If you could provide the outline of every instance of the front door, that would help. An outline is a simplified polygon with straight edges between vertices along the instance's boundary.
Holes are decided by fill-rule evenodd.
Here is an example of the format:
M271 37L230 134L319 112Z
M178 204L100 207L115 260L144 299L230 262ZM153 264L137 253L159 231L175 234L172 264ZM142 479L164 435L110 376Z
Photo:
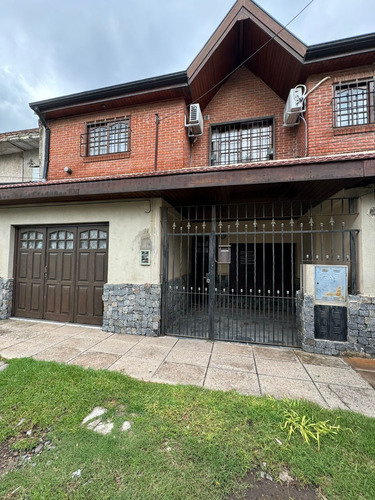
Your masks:
M102 298L103 286L107 279L107 264L108 226L104 225L70 226L39 228L20 228L18 232L16 265L15 270L15 287L14 310L14 316L68 322L74 322L90 324L101 324L103 311Z

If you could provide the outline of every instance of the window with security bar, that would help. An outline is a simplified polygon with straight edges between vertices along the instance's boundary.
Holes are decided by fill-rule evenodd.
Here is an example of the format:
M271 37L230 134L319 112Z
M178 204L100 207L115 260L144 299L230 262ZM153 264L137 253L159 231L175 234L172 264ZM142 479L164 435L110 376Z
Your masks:
M274 153L274 123L273 118L265 118L267 119L254 120L243 122L223 124L212 126L211 131L211 165L221 165L242 163L255 162L273 159Z
M375 122L374 109L374 79L366 80L342 83L335 86L333 103L334 123L334 127L341 127L361 125L367 124Z
M122 117L119 118L97 122L86 123L86 133L81 135L81 156L94 156L118 153L130 152L130 117Z

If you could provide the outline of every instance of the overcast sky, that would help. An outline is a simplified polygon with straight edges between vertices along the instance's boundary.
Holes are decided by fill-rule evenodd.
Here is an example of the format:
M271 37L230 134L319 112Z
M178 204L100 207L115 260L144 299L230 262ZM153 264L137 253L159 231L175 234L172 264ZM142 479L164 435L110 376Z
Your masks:
M35 101L171 73L186 69L233 5L235 0L0 0L0 132L9 132L38 126L36 118L27 103ZM308 45L369 33L375 31L375 0L314 0L312 4L287 28ZM258 4L283 25L287 24L294 16L308 4L310 0L257 0Z

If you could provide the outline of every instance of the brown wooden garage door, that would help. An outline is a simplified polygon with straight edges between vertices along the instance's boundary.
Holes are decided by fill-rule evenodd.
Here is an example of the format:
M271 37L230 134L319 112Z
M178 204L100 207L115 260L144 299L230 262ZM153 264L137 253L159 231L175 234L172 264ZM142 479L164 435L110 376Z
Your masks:
M17 239L17 250L15 266L15 287L14 310L14 316L59 321L92 324L101 324L103 312L102 296L103 286L107 279L108 225L84 225L80 226L36 227L23 227L18 230Z

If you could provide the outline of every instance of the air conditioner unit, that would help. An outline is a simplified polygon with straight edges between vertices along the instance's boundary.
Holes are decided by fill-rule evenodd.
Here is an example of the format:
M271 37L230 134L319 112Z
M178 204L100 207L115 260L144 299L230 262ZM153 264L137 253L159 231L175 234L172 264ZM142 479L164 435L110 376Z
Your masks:
M189 108L189 122L187 122L185 116L185 125L188 129L188 137L194 137L201 136L203 133L203 119L201 111L199 104L191 104Z
M300 113L305 111L304 104L305 106L305 101L303 93L303 88L298 86L290 90L288 98L285 105L283 118L284 126L293 126L298 125L299 121Z

